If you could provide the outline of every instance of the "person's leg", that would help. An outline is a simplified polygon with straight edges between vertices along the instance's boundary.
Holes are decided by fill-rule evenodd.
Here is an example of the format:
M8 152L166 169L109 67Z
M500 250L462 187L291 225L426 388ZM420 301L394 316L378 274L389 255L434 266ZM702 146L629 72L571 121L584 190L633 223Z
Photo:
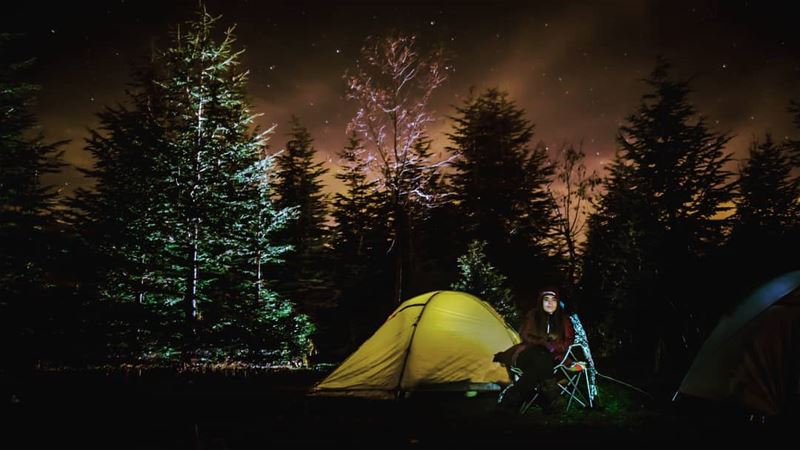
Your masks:
M500 402L500 406L516 409L526 400L533 396L538 385L544 380L551 377L554 365L551 356L544 347L538 346L534 346L524 351L518 356L516 366L522 370L522 374L518 380L505 391L503 397Z
M551 412L555 400L559 398L560 392L557 379L552 376L542 381L539 386L540 395L537 402L542 409L546 412Z
M518 382L523 392L530 392L544 380L552 377L554 365L551 354L542 346L534 346L520 354L517 361L517 366L524 372Z

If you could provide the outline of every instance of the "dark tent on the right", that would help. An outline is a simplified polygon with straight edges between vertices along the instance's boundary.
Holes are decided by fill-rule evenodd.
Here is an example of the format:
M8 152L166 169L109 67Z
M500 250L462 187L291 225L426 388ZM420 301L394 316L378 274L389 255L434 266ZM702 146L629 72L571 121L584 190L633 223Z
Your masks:
M790 405L796 405L800 394L800 271L794 271L772 280L759 288L746 298L729 314L723 316L697 355L680 386L680 393L738 407L766 415L778 415L786 412Z

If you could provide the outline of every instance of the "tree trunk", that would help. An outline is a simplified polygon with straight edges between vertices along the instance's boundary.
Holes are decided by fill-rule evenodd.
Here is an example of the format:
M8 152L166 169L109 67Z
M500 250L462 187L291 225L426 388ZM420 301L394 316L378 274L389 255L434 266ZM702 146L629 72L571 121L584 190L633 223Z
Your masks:
M196 330L197 312L197 292L198 270L198 250L199 224L195 222L189 251L191 255L187 281L187 286L184 301L185 321L185 336L186 350L184 354L184 358L193 350L196 342L197 328Z
M190 252L187 286L184 302L185 318L185 334L186 348L183 354L185 358L195 350L197 331L196 323L197 319L197 292L198 270L199 226L200 221L197 210L198 199L195 197L202 182L201 167L201 155L203 132L204 103L201 99L196 115L197 119L197 127L196 146L194 150L194 174L195 180L189 195L190 199L190 208L193 212L192 216L193 228L191 232L189 254Z
M401 204L395 207L394 235L395 233L395 271L394 296L395 303L401 303L404 299L407 290L408 280L409 234L409 221L405 209Z
M575 238L568 233L567 238L567 242L569 258L567 278L573 286L577 284L576 275L579 262L578 261L577 251L574 239Z

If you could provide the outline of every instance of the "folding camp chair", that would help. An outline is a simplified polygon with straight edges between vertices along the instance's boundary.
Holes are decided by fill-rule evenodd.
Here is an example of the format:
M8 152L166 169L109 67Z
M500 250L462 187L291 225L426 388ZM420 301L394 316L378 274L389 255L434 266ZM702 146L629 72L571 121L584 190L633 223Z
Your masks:
M561 391L561 394L568 397L566 410L568 410L574 401L585 407L593 407L593 394L591 386L590 373L594 374L594 368L587 361L586 355L587 351L583 345L579 344L573 344L569 348L561 362L554 368L554 372L559 375L563 376L563 380L557 384ZM576 351L580 350L582 358L578 358Z

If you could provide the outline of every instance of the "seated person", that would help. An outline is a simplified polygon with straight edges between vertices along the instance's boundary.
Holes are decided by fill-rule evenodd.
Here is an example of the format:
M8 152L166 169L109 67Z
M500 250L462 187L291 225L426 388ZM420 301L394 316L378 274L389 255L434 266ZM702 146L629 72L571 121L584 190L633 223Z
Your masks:
M494 360L510 368L515 367L521 370L522 374L516 382L506 390L500 402L501 408L518 409L524 401L532 396L535 390L539 390L542 409L548 410L553 400L558 397L554 376L554 367L561 361L574 340L575 333L571 320L561 306L558 291L554 289L546 289L539 292L538 300L527 314L520 330L521 343L513 346L505 351L496 354Z

